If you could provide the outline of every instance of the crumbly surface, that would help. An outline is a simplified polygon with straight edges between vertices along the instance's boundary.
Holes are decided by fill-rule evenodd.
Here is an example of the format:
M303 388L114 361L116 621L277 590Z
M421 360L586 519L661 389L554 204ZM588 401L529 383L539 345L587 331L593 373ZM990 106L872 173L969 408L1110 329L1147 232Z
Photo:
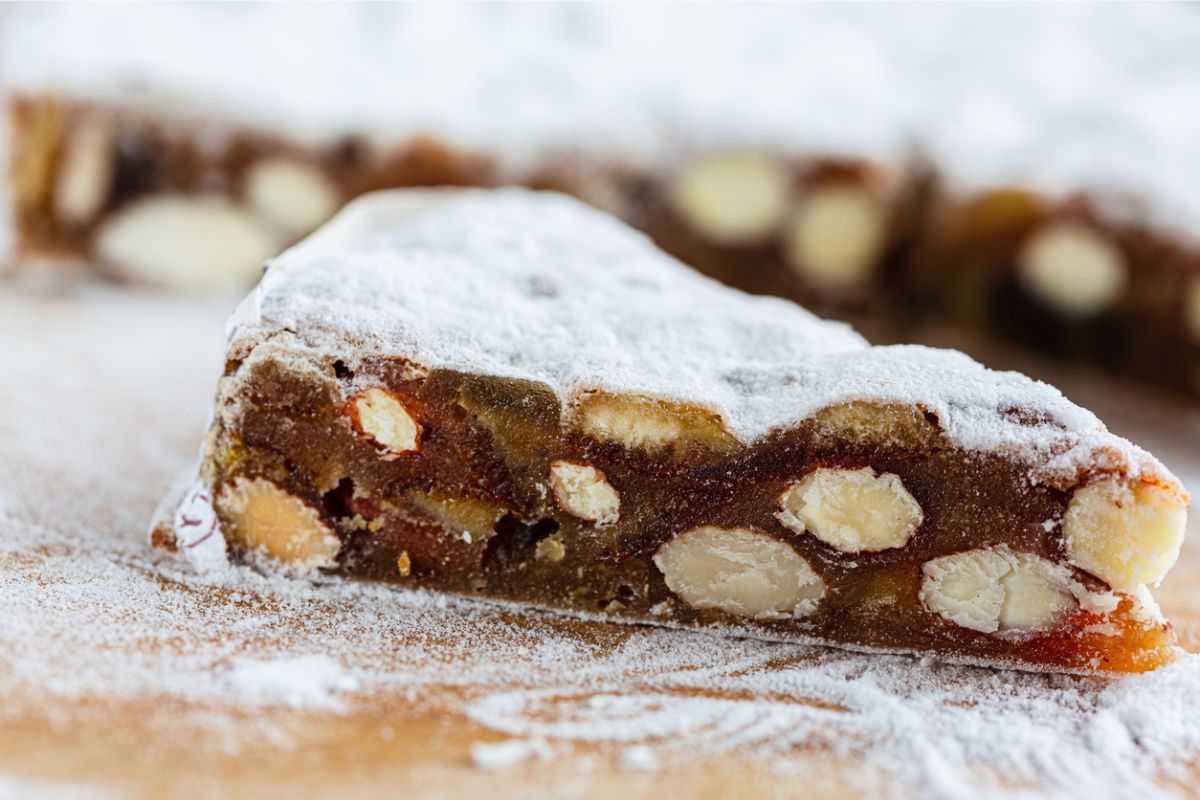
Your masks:
M1109 432L1095 416L1068 401L1054 388L1012 372L992 372L958 352L915 346L874 347L843 324L824 321L786 301L746 295L699 276L615 220L566 197L513 189L495 193L385 194L354 204L325 230L274 260L262 282L235 315L229 335L235 351L288 330L309 354L398 356L423 367L536 381L556 392L565 409L579 393L593 389L654 396L713 408L736 439L749 444L835 405L857 401L919 405L933 414L951 443L966 450L1001 453L1027 462L1032 480L1071 480L1096 469L1175 480L1145 452Z
M549 152L582 152L659 163L694 147L744 145L897 160L918 144L958 182L1020 184L1057 192L1103 189L1115 203L1127 192L1182 235L1195 230L1200 214L1200 192L1191 176L1200 174L1200 86L1194 78L1200 67L1200 18L1187 4L1112 7L1099 14L1087 6L932 5L915 7L766 4L750 7L706 6L682 13L668 4L273 6L268 4L221 8L174 4L159 7L75 6L12 8L1 50L5 80L19 86L225 116L322 140L356 132L400 137L423 132L493 153L512 165L535 161Z

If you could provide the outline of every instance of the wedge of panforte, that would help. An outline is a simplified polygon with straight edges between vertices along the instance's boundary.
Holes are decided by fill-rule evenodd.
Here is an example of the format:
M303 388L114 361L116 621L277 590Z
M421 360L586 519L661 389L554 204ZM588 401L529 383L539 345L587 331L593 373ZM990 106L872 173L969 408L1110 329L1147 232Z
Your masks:
M1050 669L1142 671L1167 663L1179 651L1147 589L1174 564L1183 538L1187 495L1165 468L1050 387L1014 373L992 372L956 352L913 346L874 347L842 324L825 322L787 301L745 295L698 276L617 221L564 196L517 190L382 194L359 199L322 230L275 260L234 318L200 481L154 538L160 545L191 553L224 553L297 572L331 572L622 620L709 628L745 635L899 652L928 653L959 661Z

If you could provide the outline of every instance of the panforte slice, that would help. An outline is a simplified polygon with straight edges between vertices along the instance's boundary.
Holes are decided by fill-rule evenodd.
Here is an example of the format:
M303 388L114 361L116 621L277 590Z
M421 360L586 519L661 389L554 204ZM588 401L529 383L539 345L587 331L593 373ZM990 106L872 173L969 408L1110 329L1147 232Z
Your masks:
M703 627L737 634L1050 670L1144 671L1168 662L1180 651L1147 590L1174 564L1184 535L1187 494L1163 466L1050 387L1015 373L991 372L958 352L914 346L873 347L846 325L823 321L785 300L741 294L690 271L617 220L562 195L509 189L381 193L356 201L322 230L276 259L232 320L226 364L197 487L154 540L187 553L221 533L231 556L297 573L328 572L627 621Z

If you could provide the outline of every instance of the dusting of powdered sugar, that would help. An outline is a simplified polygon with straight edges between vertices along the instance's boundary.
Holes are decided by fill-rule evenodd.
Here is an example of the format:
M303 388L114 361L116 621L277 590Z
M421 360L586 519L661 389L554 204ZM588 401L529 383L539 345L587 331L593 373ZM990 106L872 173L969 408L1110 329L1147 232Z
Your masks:
M235 316L229 333L237 349L288 330L300 340L306 354L353 360L367 354L397 355L424 366L538 381L555 390L567 409L578 394L596 389L641 394L699 404L717 411L736 438L748 443L797 424L825 407L853 401L918 404L935 413L951 442L970 450L1007 452L1029 463L1033 476L1068 476L1096 468L1166 474L1152 457L1106 430L1094 415L1067 401L1059 391L1014 372L991 372L959 352L916 346L873 347L844 324L825 321L785 300L748 295L696 274L614 219L568 197L517 189L439 193L396 191L359 199L316 235L274 260L262 281Z
M370 134L385 139L425 132L485 152L518 171L549 154L576 153L601 161L632 159L662 167L699 148L753 145L793 152L870 157L897 164L916 143L958 183L1036 186L1054 192L1097 190L1111 196L1130 194L1179 234L1194 236L1200 216L1200 151L1199 12L1193 4L1128 4L1097 10L1088 4L704 4L683 9L671 3L411 4L161 4L30 4L14 10L0 45L0 69L18 87L150 105L151 110L211 121L218 114L299 138Z
M220 571L228 566L228 556L223 533L213 505L209 490L196 477L194 468L181 473L155 510L151 520L152 536L155 529L170 530L171 546L200 572Z
M0 297L0 524L0 721L18 731L41 720L61 735L128 736L129 712L154 736L141 745L148 762L166 752L193 770L209 751L225 758L275 759L362 714L394 716L394 729L414 720L478 731L466 762L486 771L535 770L547 764L575 765L582 783L598 757L633 775L678 774L725 755L804 782L806 765L840 763L869 796L974 797L1173 797L1172 786L1187 787L1200 741L1194 698L1200 695L1200 658L1188 657L1151 675L1103 678L1005 672L672 630L603 625L344 579L293 580L237 566L199 575L188 563L147 549L144 523L172 475L194 459L222 354L221 323L228 310L221 302L189 303L125 291L89 290L76 297ZM33 774L0 751L0 773L20 765L22 778L0 778L0 794L49 794L65 776ZM1189 475L1200 472L1195 443L1175 442ZM1200 557L1189 544L1179 569ZM81 788L83 796L102 795L102 786ZM345 755L329 754L330 770Z
M318 654L265 660L251 657L235 658L222 673L222 679L232 694L244 696L252 703L256 702L266 705L281 704L294 707L339 710L344 708L338 696L357 690L360 685L358 679L336 659L329 655Z
M544 739L519 738L494 743L488 742L480 742L473 745L471 749L472 762L479 768L489 770L498 770L514 766L535 758L546 759L553 757L554 751Z

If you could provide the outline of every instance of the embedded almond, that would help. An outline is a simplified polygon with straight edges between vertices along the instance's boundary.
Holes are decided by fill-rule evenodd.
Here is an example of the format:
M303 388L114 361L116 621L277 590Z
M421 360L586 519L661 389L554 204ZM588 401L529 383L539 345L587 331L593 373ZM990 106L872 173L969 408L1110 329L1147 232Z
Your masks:
M760 618L800 617L811 613L826 593L824 582L791 546L762 532L744 528L725 528L702 526L680 533L661 546L653 558L669 589L691 607L703 609L716 609L736 616Z
M1099 232L1089 227L1074 222L1060 222L1041 228L1024 245L1018 255L1019 275L1027 291L1044 303L1068 317L1088 317L1108 309L1118 301L1128 282L1128 269L1121 251Z
M251 283L259 273L265 260L277 252L275 235L251 214L222 198L162 194L142 199L117 211L102 222L94 244L98 257L121 276L134 282L193 290L239 286Z
M726 429L719 415L699 407L639 395L590 392L577 401L575 412L578 424L584 433L599 441L614 442L627 448L655 453L674 445L688 446L692 445L719 452L729 451L737 447L737 441Z
M789 220L785 244L785 250L789 265L801 277L818 288L828 290L843 290L858 287L866 283L875 269L885 242L886 228L885 213L876 194L864 186L835 184L811 189L800 201Z
M340 194L333 182L324 171L312 164L288 157L272 157L262 159L251 166L245 176L244 191L248 204L263 217L293 238L309 233L331 217L341 203Z
M96 118L88 118L75 127L64 142L54 194L54 213L57 219L69 225L84 225L91 222L102 209L109 195L115 170L115 154L112 123Z
M1186 528L1186 503L1178 494L1157 485L1146 483L1132 483L1112 478L1089 484L1075 491L1063 519L1062 529L1068 555L1072 563L1103 580L1114 590L1132 594L1139 586L1160 581L1178 559Z
M768 156L750 153L739 152L720 154L694 162L677 177L671 189L672 202L680 216L696 232L713 241L724 244L750 244L770 238L780 226L788 204L791 192L790 179L783 164Z
M900 478L892 473L879 474L871 467L856 469L817 468L788 488L780 498L780 510L775 516L788 528L797 533L808 533L843 553L873 552L905 546L922 521L924 516L921 507L904 486Z
M353 398L349 407L349 414L355 429L368 437L383 450L386 456L394 456L419 449L420 426L397 396L385 389L376 387L364 391Z
M228 538L248 550L261 552L284 565L305 570L332 566L340 548L340 540L325 523L315 509L269 480L261 478L238 478L223 486L216 499L216 505L226 523Z
M1071 591L1070 573L1066 568L1036 555L1014 552L1005 547L970 550L930 560L922 566L923 579L920 596L925 606L945 619L961 627L985 633L1026 633L1046 630L1060 623L1077 606Z
M560 460L550 464L551 485L559 505L573 515L601 526L613 524L619 519L620 496L608 481L603 472L590 465Z

